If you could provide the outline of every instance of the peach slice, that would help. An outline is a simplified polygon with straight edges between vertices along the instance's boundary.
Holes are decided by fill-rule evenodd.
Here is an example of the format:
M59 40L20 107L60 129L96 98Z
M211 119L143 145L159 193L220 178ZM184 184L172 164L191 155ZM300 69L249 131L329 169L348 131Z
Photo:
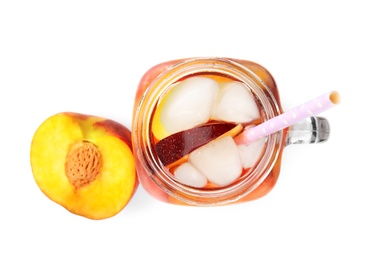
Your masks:
M202 146L221 136L227 135L234 136L240 133L243 128L242 126L230 123L208 123L210 124L201 125L191 129L182 131L169 136L159 141L155 146L156 152L159 158L164 165L170 168L185 161L188 157L189 153Z
M136 190L138 185L138 180L136 176L135 165L132 152L130 131L122 125L114 121L94 116L68 112L53 115L44 121L35 132L31 144L30 159L34 178L41 191L53 201L64 207L72 213L91 219L103 219L114 216L125 207Z

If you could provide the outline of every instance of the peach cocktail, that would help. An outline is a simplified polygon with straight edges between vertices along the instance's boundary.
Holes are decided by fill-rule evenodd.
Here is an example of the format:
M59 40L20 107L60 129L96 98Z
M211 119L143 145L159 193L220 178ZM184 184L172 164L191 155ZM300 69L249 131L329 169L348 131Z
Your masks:
M169 172L170 171L179 182L197 188L210 188L223 187L232 183L242 175L244 176L254 164L263 149L264 139L247 146L241 144L237 145L236 138L246 125L254 125L257 121L261 122L261 115L251 92L241 83L230 79L208 75L200 75L185 79L175 84L159 103L153 117L152 130L152 136L154 140L154 148L160 160Z
M135 158L138 177L143 188L156 198L169 203L206 206L211 205L220 205L257 199L268 193L274 186L279 175L282 152L286 141L287 129L278 132L247 145L239 141L239 134L250 126L257 125L282 113L279 96L276 84L271 75L264 67L250 61L218 58L194 58L185 60L176 60L160 64L150 69L142 78L138 87L135 101L132 132L133 151Z

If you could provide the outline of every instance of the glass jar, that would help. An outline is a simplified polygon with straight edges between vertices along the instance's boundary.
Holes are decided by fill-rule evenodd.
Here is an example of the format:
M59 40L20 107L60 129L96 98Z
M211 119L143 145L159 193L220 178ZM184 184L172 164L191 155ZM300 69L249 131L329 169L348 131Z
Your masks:
M222 205L248 201L260 198L272 190L277 181L280 172L281 160L284 147L290 144L319 142L327 140L329 130L327 121L322 118L313 118L296 125L275 133L265 138L263 148L258 160L235 180L228 184L222 186L214 185L207 185L203 187L194 187L184 183L176 178L172 170L165 165L158 154L156 148L157 142L171 134L160 135L155 133L160 118L157 114L160 109L160 104L165 101L165 96L181 82L187 79L195 77L208 77L215 81L240 83L245 89L251 93L259 110L259 116L258 120L240 123L245 129L253 124L258 124L283 113L277 87L272 75L262 66L251 61L225 58L189 58L162 63L153 67L142 77L137 90L135 101L132 128L132 140L137 172L141 185L150 195L159 200L167 203L199 206L207 206ZM319 132L323 132L324 136L317 138ZM319 130L323 126L323 131ZM227 174L225 169L223 174Z

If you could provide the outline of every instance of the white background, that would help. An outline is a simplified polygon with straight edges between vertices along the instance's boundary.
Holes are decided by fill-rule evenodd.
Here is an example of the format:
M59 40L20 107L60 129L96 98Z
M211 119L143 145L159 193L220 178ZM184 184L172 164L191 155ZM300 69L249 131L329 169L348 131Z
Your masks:
M368 259L368 247L367 131L367 101L366 97L368 66L368 19L365 1L234 1L181 1L67 1L5 1L0 2L0 160L1 164L0 195L0 259L82 259L335 259ZM220 56L252 60L266 67L274 76L279 88L284 111L330 90L338 90L341 96L341 104L321 115L329 119L332 130L329 141L325 144L292 146L285 148L281 175L275 189L264 198L253 202L224 207L204 208L174 206L156 201L140 188L128 206L116 216L105 220L93 221L70 213L44 196L35 183L31 172L29 154L32 137L38 126L48 117L61 111L71 111L107 117L131 127L131 116L136 87L142 75L153 65L167 60L197 56Z

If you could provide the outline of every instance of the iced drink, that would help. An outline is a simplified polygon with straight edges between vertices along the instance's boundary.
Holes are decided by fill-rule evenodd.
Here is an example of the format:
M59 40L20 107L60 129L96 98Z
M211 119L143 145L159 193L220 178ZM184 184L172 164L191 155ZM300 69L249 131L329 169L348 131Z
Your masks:
M282 111L276 84L268 71L259 65L249 61L226 59L189 59L168 62L155 66L144 75L138 87L135 105L132 135L138 174L142 187L156 198L163 201L176 204L203 205L218 205L251 200L261 197L270 191L276 183L279 174L282 151L285 144L286 129L247 145L241 142L239 134L249 127L259 124L281 113Z
M167 170L173 174L177 181L193 187L207 189L214 189L227 186L246 177L251 168L257 163L264 148L265 138L248 145L237 142L238 135L247 127L264 121L256 100L250 89L239 81L220 76L202 74L189 77L170 86L168 93L164 95L158 104L153 117L152 128L152 135L154 143L154 149Z

